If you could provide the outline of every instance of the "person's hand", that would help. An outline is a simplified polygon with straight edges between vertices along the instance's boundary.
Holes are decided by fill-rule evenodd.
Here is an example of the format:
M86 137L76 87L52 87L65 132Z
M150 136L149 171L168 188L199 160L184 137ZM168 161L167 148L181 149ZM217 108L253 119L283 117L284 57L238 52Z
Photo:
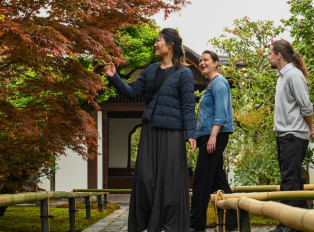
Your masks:
M112 77L116 72L116 68L115 66L112 62L108 63L104 62L106 61L100 60L103 62L104 66L103 70L107 76Z
M216 149L216 136L213 136L211 135L207 143L207 152L209 153L213 153Z
M188 140L188 141L190 145L190 150L189 148L188 152L193 152L196 148L196 140L191 138L189 139Z
M312 126L312 130L310 132L310 138L312 138L313 140L314 136L314 123Z

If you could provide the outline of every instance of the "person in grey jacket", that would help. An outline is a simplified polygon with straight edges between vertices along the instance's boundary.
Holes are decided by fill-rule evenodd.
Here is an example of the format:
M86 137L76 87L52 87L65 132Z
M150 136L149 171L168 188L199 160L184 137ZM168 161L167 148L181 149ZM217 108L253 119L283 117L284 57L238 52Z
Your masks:
M274 130L276 133L277 149L280 172L282 180L280 186L281 191L303 190L303 182L301 176L302 163L305 157L310 138L314 138L313 115L313 106L309 99L309 92L307 82L309 79L303 60L299 53L295 51L290 43L285 40L280 40L273 42L270 46L270 50L268 58L271 68L279 70L279 76L276 87L274 121ZM308 208L305 200L291 200L287 201L281 202L296 207ZM280 223L275 229L270 231L277 232L285 231L287 232L296 230L289 228Z
M185 144L186 140L190 143L190 152L196 149L195 120L194 78L190 69L186 67L182 47L182 40L176 30L169 28L165 28L160 33L154 45L155 55L161 58L160 62L149 65L131 87L121 80L113 64L104 62L104 71L107 75L110 82L122 93L132 99L145 95L148 101L142 118L143 122L135 168L129 212L128 231L133 232L143 231L147 229L151 232L169 231L174 232L188 232L190 227L189 206L189 179Z

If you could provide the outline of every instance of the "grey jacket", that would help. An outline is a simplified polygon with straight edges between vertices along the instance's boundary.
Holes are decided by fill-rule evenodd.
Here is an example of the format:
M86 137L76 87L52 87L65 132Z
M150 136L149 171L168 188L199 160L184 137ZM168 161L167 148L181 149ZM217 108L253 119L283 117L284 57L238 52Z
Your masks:
M309 95L308 86L305 78L302 71L293 66L283 74L280 73L280 76L277 81L275 101L274 126L277 136L283 136L289 133L294 135L297 137L308 140L310 139L310 130L303 116L309 116L313 114L313 105L309 99Z

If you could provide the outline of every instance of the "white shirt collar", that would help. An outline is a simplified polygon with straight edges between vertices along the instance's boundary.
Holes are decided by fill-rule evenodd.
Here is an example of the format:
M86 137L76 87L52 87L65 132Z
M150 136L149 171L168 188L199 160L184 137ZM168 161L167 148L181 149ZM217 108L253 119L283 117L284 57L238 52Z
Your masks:
M282 77L289 69L293 67L293 64L291 63L289 63L283 67L279 72L279 75Z

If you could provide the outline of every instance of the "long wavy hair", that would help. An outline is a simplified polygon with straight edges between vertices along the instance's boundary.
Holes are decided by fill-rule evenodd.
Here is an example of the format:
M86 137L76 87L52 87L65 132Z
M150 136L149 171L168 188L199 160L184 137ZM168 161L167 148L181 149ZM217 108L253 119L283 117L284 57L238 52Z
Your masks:
M278 40L272 43L274 53L276 54L280 53L285 60L290 63L292 62L295 67L301 70L307 81L309 82L309 76L305 64L301 55L293 49L292 45L287 41L283 39L279 40Z

